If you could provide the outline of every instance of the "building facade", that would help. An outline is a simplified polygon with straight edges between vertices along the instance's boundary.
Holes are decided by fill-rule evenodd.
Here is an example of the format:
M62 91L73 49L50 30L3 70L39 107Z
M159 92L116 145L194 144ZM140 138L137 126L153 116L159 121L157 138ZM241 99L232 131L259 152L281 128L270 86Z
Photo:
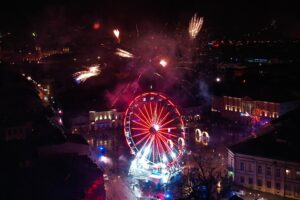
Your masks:
M248 188L281 196L296 199L300 199L300 163L296 162L291 162L280 160L242 154L236 153L228 149L228 164L231 174L233 174L234 182L238 185Z
M111 109L113 110L97 112L95 111L90 111L89 114L89 126L91 131L95 131L100 129L113 128L121 127L123 123L123 118L124 114L123 112L119 112L115 109Z
M238 119L242 116L246 115L256 115L260 117L271 118L277 118L282 115L294 109L299 107L299 100L295 100L279 102L256 100L249 97L219 96L213 96L212 105L211 111L215 112L219 112L225 117L233 119Z

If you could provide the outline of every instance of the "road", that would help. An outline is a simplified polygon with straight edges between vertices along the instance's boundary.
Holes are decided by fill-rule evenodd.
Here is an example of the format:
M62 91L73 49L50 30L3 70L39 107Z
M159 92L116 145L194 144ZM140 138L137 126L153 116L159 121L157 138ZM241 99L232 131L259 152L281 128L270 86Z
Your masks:
M110 180L105 182L106 195L107 199L108 200L134 200L138 199L135 197L134 191L130 189L130 184L122 178L114 175L112 175L108 177Z

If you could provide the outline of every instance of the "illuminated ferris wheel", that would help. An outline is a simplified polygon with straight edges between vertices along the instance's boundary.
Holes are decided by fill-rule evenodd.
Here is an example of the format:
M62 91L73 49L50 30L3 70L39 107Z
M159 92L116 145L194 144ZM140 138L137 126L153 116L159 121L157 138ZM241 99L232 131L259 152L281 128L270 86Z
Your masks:
M158 93L151 92L149 93L145 93L138 96L131 102L125 113L124 124L124 130L126 139L132 153L135 154L137 159L145 160L148 164L150 166L157 168L161 168L173 165L179 158L182 154L185 146L185 136L183 119L178 109L172 101L167 97Z

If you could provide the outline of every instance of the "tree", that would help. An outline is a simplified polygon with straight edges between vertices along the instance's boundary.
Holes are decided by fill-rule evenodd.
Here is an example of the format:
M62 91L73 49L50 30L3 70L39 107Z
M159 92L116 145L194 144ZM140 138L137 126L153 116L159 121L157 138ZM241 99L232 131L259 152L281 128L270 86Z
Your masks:
M181 199L210 199L208 200L218 199L219 196L225 194L226 190L230 189L231 183L227 175L226 170L222 164L220 159L213 154L203 154L205 155L193 154L191 153L188 158L187 166L194 166L190 168L185 172L182 178L182 182L177 184L178 189L181 193Z

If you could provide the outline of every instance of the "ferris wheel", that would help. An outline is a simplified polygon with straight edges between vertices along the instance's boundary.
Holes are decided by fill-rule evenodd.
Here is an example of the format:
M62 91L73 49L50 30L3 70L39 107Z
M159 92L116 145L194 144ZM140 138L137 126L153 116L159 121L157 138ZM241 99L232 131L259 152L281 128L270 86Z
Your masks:
M135 154L137 159L141 159L147 161L148 165L158 168L174 165L182 154L185 146L185 136L183 119L176 105L167 97L159 93L149 92L150 93L145 93L138 96L130 103L125 113L124 122L124 131L127 142L133 154Z

